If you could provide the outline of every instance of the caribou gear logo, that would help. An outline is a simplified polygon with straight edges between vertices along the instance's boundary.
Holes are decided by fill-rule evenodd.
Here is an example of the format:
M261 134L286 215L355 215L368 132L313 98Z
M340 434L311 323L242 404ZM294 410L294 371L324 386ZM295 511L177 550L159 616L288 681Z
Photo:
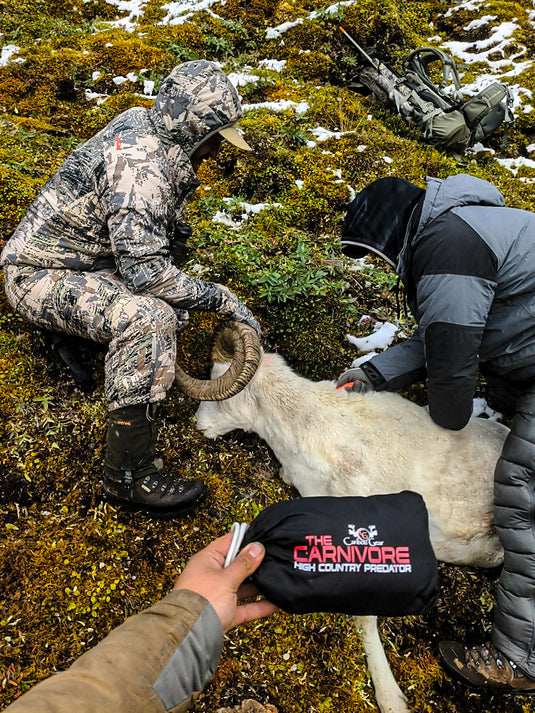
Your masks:
M348 530L349 536L345 537L343 541L345 545L382 545L383 541L374 541L373 539L378 533L377 529L375 525L370 525L366 528L362 527L355 528L355 524L348 524Z

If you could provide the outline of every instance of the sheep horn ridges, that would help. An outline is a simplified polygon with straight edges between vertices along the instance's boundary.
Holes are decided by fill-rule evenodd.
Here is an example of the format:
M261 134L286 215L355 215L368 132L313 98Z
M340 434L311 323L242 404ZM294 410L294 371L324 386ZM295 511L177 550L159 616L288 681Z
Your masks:
M226 372L216 379L202 380L191 377L176 364L176 380L184 393L191 398L201 401L221 401L236 395L247 385L257 370L261 354L261 348L259 339L255 330L247 325L239 322L227 321L222 324L215 334L212 356L213 361L231 361L230 366Z

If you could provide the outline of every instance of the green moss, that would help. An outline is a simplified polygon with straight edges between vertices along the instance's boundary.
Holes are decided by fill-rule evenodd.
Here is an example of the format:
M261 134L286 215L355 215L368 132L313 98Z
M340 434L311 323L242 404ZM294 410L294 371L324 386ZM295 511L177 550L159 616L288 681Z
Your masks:
M257 2L251 3L246 0L228 0L218 8L218 13L223 17L230 21L234 21L239 18L240 22L246 27L249 32L258 33L262 32L263 28L276 24L275 14L281 3L277 0L258 0Z
M444 12L437 13L436 22L437 29L441 32L446 32L449 40L474 41L488 37L489 25L476 26L468 32L464 29L472 20L480 18L480 14L475 7L468 5L459 5L452 13ZM525 9L520 3L509 0L498 0L492 4L492 23L497 25L505 22L509 22L514 18L515 24L518 23L520 27L527 29L530 25L528 16ZM521 38L523 34L519 34L517 38Z
M22 218L26 209L30 204L34 198L40 186L40 182L34 179L26 177L16 170L9 167L2 168L0 179L0 230L2 235L7 236L13 231Z
M152 106L152 99L140 96L140 82L115 85L113 77L134 72L158 82L176 63L197 57L221 60L227 70L259 74L261 81L238 88L246 103L288 100L307 103L307 112L250 110L240 123L255 152L247 155L226 144L216 162L208 161L201 170L202 186L186 212L194 230L189 271L227 284L247 302L262 323L266 349L279 351L297 372L313 379L334 379L356 356L345 333L364 335L363 313L380 320L397 319L391 274L377 260L362 272L351 271L339 253L338 240L345 207L352 194L379 176L400 175L422 186L426 174L441 177L464 171L496 183L510 206L533 209L533 189L495 161L496 155L468 155L460 161L423 143L420 136L382 106L347 89L346 80L354 72L355 52L338 30L340 23L365 47L398 66L408 50L428 43L431 34L462 41L484 39L485 27L467 33L463 28L483 12L520 25L506 55L533 44L533 29L523 4L496 0L476 11L461 7L450 13L438 2L367 0L328 11L313 0L228 0L175 25L160 24L167 13L164 0L148 0L137 29L127 33L108 24L125 13L105 1L15 0L0 4L3 43L19 45L23 62L0 67L0 246L7 239L35 195L66 155L120 112L134 105ZM298 495L277 478L279 465L268 447L256 435L237 432L211 442L195 429L195 404L173 389L161 406L159 448L168 467L189 477L203 477L210 488L206 505L191 516L165 524L103 504L101 485L107 410L103 394L103 354L95 349L86 358L98 386L93 393L80 393L41 335L17 316L0 288L0 548L0 643L0 706L53 671L63 669L131 613L160 598L192 553L238 520L250 521L265 505ZM338 616L291 617L279 612L274 618L230 632L214 682L192 708L196 713L212 711L253 697L291 713L376 711L361 649L349 622ZM394 672L415 711L521 713L535 709L530 701L512 702L465 690L442 673L434 643L439 637L475 641L488 637L495 584L474 570L442 566L440 605L427 616L382 621L381 628ZM218 317L192 313L190 326L179 335L178 362L199 377L208 375L210 342ZM533 112L519 112L506 156L524 155L533 138ZM280 204L241 221L241 202ZM281 73L257 67L262 58L287 60ZM235 229L212 221L217 209L236 216ZM299 19L303 22L268 40L266 29ZM532 68L511 80L535 92ZM320 126L339 136L320 142L311 131ZM422 385L414 386L406 395L422 404L426 400ZM101 104L86 100L85 89L111 96ZM484 65L463 67L465 82L471 81ZM499 132L487 144L499 152L501 139ZM401 326L408 332L415 324L402 315ZM533 171L523 168L518 175L531 179Z
M175 64L199 57L203 54L205 37L199 24L186 21L180 25L166 27L150 25L146 28L146 39L147 43L165 50L168 52L169 58Z
M55 38L68 36L79 37L84 34L96 19L112 19L116 14L116 9L104 0L88 0L88 2L60 0L37 0L33 1L23 0L9 0L9 2L0 2L0 23L5 43L25 44L32 41L41 42L49 38Z
M125 91L126 92L113 95L101 104L90 103L90 109L85 111L77 128L80 138L87 139L106 126L114 117L130 108L134 106L144 106L149 109L153 106L153 101L147 97L147 98Z
M308 51L304 52L294 51L288 58L287 71L288 75L298 77L305 81L313 81L315 82L328 80L333 66L333 60L328 56L322 52L314 51Z
M62 159L74 145L72 139L62 135L62 131L44 121L14 117L0 119L0 245L14 229L44 182L60 163Z
M124 76L129 73L138 71L142 69L153 68L164 63L166 56L165 52L161 49L145 42L144 38L132 37L126 32L114 30L113 31L100 33L88 39L86 49L93 54L91 65L93 70L99 70L113 76L120 75Z
M429 34L429 20L436 17L432 3L411 1L402 2L391 2L391 0L365 0L357 4L351 5L344 9L343 16L343 24L345 29L365 48L373 47L379 57L394 60L399 53L426 43L421 41Z

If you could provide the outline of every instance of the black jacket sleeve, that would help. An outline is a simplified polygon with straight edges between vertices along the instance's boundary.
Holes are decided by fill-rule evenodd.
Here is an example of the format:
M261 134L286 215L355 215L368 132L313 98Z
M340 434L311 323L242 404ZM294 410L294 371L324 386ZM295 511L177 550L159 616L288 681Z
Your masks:
M427 391L431 418L441 426L456 430L463 428L470 418L478 371L479 350L489 312L494 298L497 278L497 259L492 250L475 231L454 213L448 212L434 221L422 234L414 251L412 270L416 288L417 319L422 334L427 374Z
M489 312L494 298L497 278L497 258L491 249L475 231L454 213L448 212L434 220L421 234L413 249L411 270L416 290L416 318L420 327L412 338L383 352L365 363L376 370L384 380L382 388L391 391L402 389L425 377L430 414L434 421L443 427L455 430L463 428L470 419L478 372L479 350Z

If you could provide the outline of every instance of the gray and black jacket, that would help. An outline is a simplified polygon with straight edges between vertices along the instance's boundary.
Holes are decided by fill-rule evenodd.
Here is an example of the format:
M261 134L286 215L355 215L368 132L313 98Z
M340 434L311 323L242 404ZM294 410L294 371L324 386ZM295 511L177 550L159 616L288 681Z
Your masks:
M396 269L407 290L409 305L418 323L418 330L412 338L383 352L361 366L373 377L378 389L399 390L426 377L430 415L440 425L453 429L464 428L470 417L479 366L491 378L515 382L535 381L535 213L506 207L501 193L488 182L468 175L460 174L445 179L427 178L427 189L413 209L397 257ZM351 255L351 245L363 246L365 242L360 235L357 243L353 235L344 234L342 247ZM367 249L374 251L374 237L367 237Z

